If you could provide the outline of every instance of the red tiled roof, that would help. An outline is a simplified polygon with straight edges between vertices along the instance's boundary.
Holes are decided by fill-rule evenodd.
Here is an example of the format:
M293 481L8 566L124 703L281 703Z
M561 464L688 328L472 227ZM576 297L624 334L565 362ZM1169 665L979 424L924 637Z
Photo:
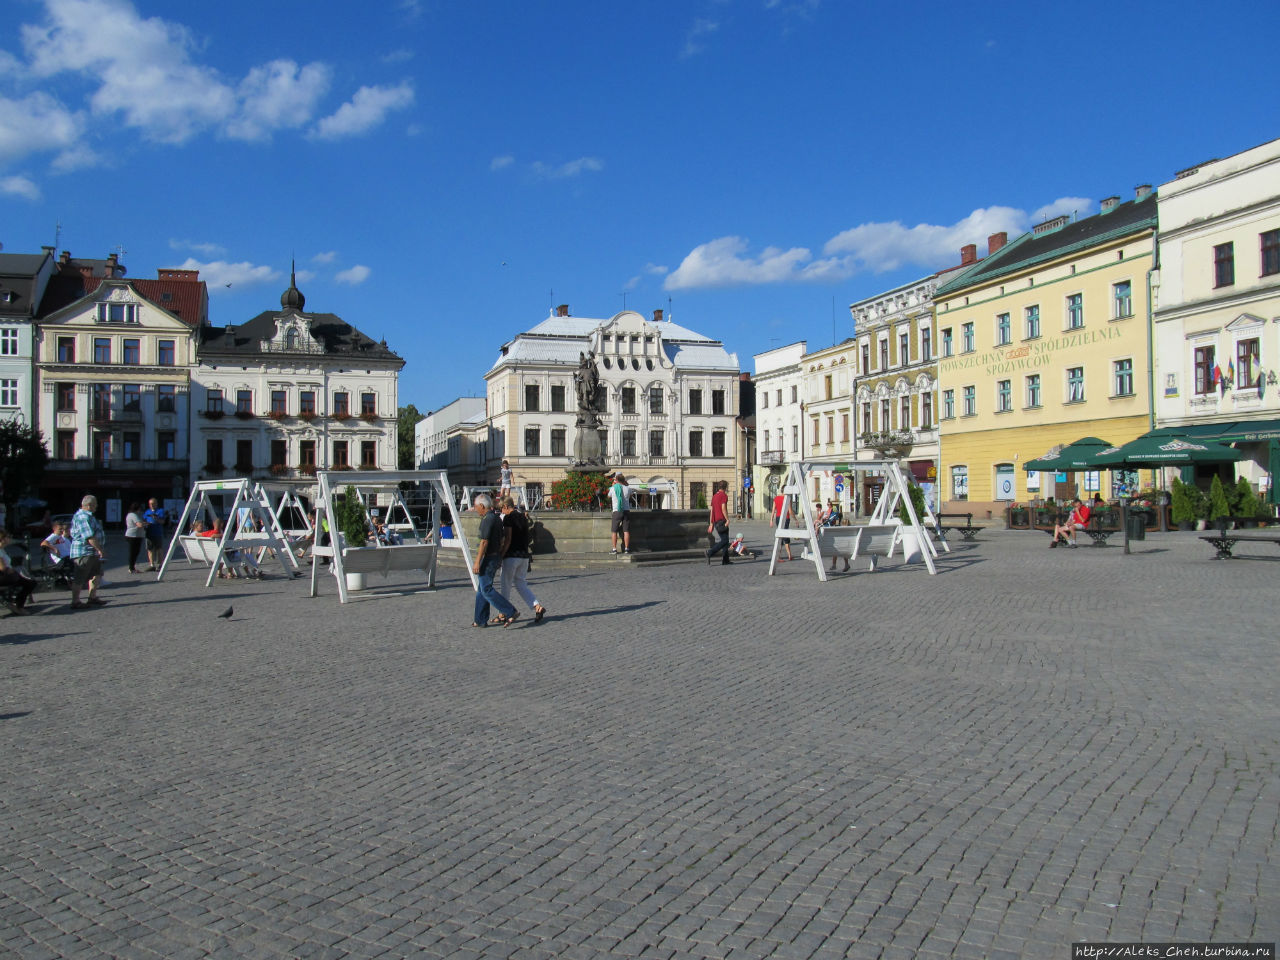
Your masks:
M208 294L205 282L164 278L166 279L133 279L128 282L137 292L158 306L177 316L193 328L198 328L207 321Z

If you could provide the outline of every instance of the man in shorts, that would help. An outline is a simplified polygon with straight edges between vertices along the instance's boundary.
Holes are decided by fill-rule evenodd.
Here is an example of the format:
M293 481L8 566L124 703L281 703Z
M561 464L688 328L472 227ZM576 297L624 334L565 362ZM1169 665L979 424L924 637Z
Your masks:
M73 516L70 530L71 544L70 556L75 566L71 587L71 608L82 609L91 606L100 606L106 603L97 596L103 570L103 560L105 556L105 535L102 525L94 515L98 505L96 498L89 494L82 499L81 509ZM87 601L80 601L80 595L86 586L90 589Z
M618 535L622 534L624 554L630 554L630 511L625 476L620 473L613 473L614 482L610 489L610 498L612 510L611 521L611 554L618 555Z

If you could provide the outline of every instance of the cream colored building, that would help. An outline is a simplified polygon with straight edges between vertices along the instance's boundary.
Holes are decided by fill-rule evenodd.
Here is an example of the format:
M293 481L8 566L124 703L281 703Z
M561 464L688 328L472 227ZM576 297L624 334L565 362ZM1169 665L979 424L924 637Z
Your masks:
M1147 272L1151 267L1157 202L1149 187L1140 187L1133 202L1108 197L1097 215L1076 221L1064 216L1042 224L942 284L935 293L939 370L942 499L945 511L998 514L1009 501L1097 492L1110 497L1131 475L1070 474L1061 477L1024 472L1021 464L1087 435L1119 444L1143 434L1150 426Z
M802 360L805 437L803 447L806 458L853 460L855 434L853 400L853 391L857 368L857 347L855 339L851 337L838 344L806 354ZM825 504L829 501L838 502L846 516L850 516L851 498L857 495L849 489L848 478L841 474L837 466L821 467L811 471L807 494L812 502Z
M1158 189L1160 271L1156 276L1158 303L1154 316L1157 365L1155 408L1158 427L1211 439L1239 443L1251 456L1237 467L1239 473L1261 486L1273 486L1272 442L1280 436L1280 139L1240 153L1186 170ZM1202 481L1217 469L1211 466L1201 473Z
M768 517L772 508L772 501L780 491L789 463L801 459L803 422L803 406L801 395L806 341L800 341L753 356L756 409L756 463L752 471L754 511L757 517Z
M602 438L609 467L622 470L639 495L639 505L694 509L710 499L715 481L728 481L731 491L741 486L735 470L735 418L738 414L739 368L737 355L726 351L722 343L664 319L662 310L654 310L652 321L631 310L603 319L574 317L563 304L556 313L504 345L486 376L489 417L488 444L489 482L497 482L500 460L508 459L518 484L524 485L531 498L550 491L551 482L563 479L573 462L576 413L574 374L582 355L594 355L605 396Z

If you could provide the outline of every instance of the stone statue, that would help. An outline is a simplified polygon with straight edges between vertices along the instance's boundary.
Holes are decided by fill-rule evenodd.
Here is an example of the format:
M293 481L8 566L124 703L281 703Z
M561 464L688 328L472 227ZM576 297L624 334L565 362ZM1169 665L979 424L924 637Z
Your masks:
M593 356L580 352L580 360L574 375L574 379L577 407L576 432L573 456L573 470L597 470L603 468L604 460L600 435L603 429L600 419L601 400L604 388L600 380Z

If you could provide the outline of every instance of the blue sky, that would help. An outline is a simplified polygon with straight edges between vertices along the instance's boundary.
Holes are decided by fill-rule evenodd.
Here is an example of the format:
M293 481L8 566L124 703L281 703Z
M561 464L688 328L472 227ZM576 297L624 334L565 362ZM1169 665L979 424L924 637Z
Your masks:
M1099 199L1170 179L1179 169L1280 137L1275 49L1280 3L1106 3L878 4L824 0L696 0L631 4L385 0L356 8L331 2L175 4L144 0L2 0L8 43L0 46L0 240L6 252L35 252L56 237L76 256L101 257L121 246L132 277L154 277L157 267L198 266L210 285L213 323L239 323L277 304L294 256L309 310L336 313L406 357L400 400L428 411L460 395L479 395L499 344L567 302L575 315L607 317L621 309L669 309L680 324L722 339L750 371L752 354L804 338L815 349L852 334L848 304L957 262L959 246L1007 229L1011 237L1046 215L1095 213Z

